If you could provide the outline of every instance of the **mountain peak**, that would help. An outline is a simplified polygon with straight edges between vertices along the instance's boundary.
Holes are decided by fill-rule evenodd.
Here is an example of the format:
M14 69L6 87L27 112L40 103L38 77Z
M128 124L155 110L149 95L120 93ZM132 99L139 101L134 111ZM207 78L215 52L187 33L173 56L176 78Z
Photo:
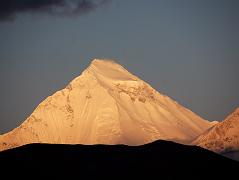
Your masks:
M232 123L233 122L238 124L238 131L239 129L239 108L236 108L231 114L226 117L226 119L221 123L225 122L223 123Z
M104 69L106 68L107 67L110 68L114 68L118 69L116 68L122 69L126 69L124 68L123 67L123 66L119 64L114 60L108 59L93 59L90 64L88 68L95 67L102 69L103 68Z
M239 115L239 107L235 109L237 110L234 111L234 113Z
M12 131L0 137L0 151L6 149L30 143L40 143L89 144L117 144L140 145L160 139L175 140L175 141L188 142L213 125L209 122L204 120L166 96L159 93L148 84L129 72L122 66L111 60L106 60L94 59L89 66L81 75L76 78L64 89L57 92L42 102L26 121Z
M138 78L125 69L124 67L117 63L113 60L103 59L93 59L90 64L82 74L74 79L68 86L68 87L73 88L80 88L84 87L88 88L92 88L97 84L98 84L106 89L115 89L116 86L120 84L121 85L129 87L135 87L142 86L143 81Z
M118 65L115 60L109 59L98 59L96 58L92 60L90 64L92 65L96 65L100 63L101 64L108 64L106 63L117 64Z
M86 69L88 70L94 74L98 79L104 77L111 80L115 81L133 80L137 80L138 78L126 70L124 67L117 63L113 60L97 59L93 59L89 67Z

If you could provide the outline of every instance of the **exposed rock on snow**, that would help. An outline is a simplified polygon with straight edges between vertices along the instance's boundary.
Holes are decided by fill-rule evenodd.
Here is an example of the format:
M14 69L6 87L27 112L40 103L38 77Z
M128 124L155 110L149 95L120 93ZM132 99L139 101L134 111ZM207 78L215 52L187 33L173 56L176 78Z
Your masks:
M214 152L223 153L238 151L239 153L239 108L236 109L236 110L223 121L217 124L197 138L193 143L204 148L214 151Z
M45 99L35 110L29 118L23 122L20 126L8 133L0 136L0 150L6 149L30 143L53 143L76 144L118 144L139 145L154 141L159 139L181 141L190 141L212 126L213 124L201 118L189 110L183 107L168 97L159 93L149 85L132 74L115 62L95 59L85 71L80 76L76 78L64 89Z

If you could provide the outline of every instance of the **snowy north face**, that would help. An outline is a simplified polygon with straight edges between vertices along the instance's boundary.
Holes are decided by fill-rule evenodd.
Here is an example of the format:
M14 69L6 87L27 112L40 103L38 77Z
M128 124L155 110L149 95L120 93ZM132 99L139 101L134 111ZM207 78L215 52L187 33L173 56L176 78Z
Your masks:
M139 145L151 142L159 139L168 140L172 140L178 142L189 142L214 125L215 124L203 119L188 109L182 106L167 96L161 94L154 89L148 84L129 72L120 65L112 61L95 59L83 73L72 81L65 89L59 91L45 99L21 125L8 133L4 134L0 136L0 150L3 150L31 143L47 143L70 144L116 144Z

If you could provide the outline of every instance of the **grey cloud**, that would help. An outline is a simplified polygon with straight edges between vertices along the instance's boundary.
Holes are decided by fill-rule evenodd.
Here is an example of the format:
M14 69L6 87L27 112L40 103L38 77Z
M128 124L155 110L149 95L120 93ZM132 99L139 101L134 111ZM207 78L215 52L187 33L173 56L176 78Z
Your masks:
M109 0L1 0L0 3L0 21L5 21L14 20L17 15L23 13L42 13L51 15L62 16L75 16L84 14L90 12L94 10L98 7L107 3L111 1Z

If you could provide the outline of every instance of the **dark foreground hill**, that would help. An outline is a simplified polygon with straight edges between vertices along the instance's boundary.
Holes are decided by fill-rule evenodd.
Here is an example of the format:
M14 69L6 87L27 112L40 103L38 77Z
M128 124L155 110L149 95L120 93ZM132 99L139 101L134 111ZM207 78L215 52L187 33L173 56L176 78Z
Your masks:
M229 179L238 176L239 162L231 160L222 156L201 148L193 146L188 146L166 141L156 141L156 142L141 146L132 147L123 145L64 145L42 144L32 144L1 152L0 155L0 163L1 177L8 179L12 176L27 178L52 177L65 178L76 177L85 179L88 177L95 177L99 179L105 178L116 179L122 178L127 179L130 177L137 178L146 177L144 178L167 179L220 179L224 178Z

